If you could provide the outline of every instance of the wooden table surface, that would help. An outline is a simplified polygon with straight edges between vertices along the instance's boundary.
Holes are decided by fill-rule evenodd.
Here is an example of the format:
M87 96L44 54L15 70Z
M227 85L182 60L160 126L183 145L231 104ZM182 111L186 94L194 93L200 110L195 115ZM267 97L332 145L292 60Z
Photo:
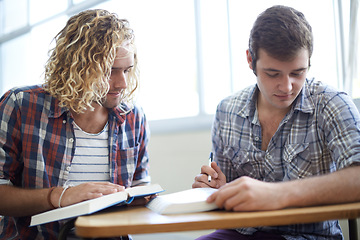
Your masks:
M133 207L118 209L108 212L78 217L75 223L76 230L76 234L81 237L106 237L119 236L131 234L155 233L199 230L227 228L266 226L316 222L333 219L354 219L360 216L360 202L358 203L352 203L335 205L285 209L273 211L243 212L230 212L221 210L215 211L185 214L163 215L158 214L144 207Z

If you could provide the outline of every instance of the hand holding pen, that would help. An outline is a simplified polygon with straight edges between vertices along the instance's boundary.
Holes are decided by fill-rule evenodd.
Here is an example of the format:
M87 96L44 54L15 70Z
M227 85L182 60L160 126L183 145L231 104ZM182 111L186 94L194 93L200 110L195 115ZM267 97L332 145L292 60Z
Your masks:
M193 188L205 187L218 188L226 184L226 178L224 174L222 172L219 167L214 160L214 154L212 153L211 152L208 160L208 164L202 166L201 169L201 173L195 177L195 181L192 185Z

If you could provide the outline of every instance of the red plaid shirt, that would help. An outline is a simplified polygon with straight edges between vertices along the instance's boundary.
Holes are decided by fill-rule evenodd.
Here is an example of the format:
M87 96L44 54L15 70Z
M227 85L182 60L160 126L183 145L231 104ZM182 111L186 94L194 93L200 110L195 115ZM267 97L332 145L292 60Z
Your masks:
M0 179L9 180L14 186L31 189L40 188L48 188L54 186L63 186L68 178L70 165L74 155L76 144L71 116L67 108L59 108L57 99L51 96L39 86L33 86L22 88L17 88L7 92L0 100ZM119 108L115 108L109 111L109 139L110 181L127 187L138 181L148 181L148 154L147 150L148 134L148 126L142 108L134 107L127 115ZM0 222L0 239L56 239L61 225L59 221L29 228L30 217L5 217Z

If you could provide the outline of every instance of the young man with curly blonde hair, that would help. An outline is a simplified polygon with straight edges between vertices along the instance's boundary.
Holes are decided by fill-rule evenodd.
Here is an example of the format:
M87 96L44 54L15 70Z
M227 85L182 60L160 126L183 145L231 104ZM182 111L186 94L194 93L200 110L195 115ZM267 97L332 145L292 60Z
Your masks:
M0 100L0 190L1 194L0 215L4 216L0 225L0 239L56 239L62 223L54 222L29 228L30 216L48 210L73 204L123 190L124 188L149 182L149 164L147 148L148 138L148 126L142 109L133 104L134 92L138 86L138 68L134 34L127 20L123 20L105 10L87 10L70 18L65 26L55 38L56 44L46 65L45 72L45 81L43 85L15 88L5 93Z

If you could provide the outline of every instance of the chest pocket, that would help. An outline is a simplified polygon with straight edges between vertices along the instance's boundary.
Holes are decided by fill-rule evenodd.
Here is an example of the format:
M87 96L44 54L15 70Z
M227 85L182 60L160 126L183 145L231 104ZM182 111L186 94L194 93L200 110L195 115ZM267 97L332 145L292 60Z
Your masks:
M236 149L232 147L225 148L223 153L225 158L231 159L231 163L233 168L236 172L238 176L248 176L257 179L262 180L264 175L264 165L263 158L264 153L261 151L254 148L252 149Z
M235 170L238 176L248 176L260 180L272 182L278 181L299 179L313 175L314 169L317 169L317 162L312 161L309 147L309 143L303 143L299 144L291 144L285 145L281 157L279 156L266 155L266 152L254 148L244 149L235 149L231 147L226 148L224 152L225 158L231 159L232 166Z
M282 157L283 163L286 169L285 178L286 179L290 180L303 178L312 175L313 164L317 164L312 161L309 147L309 143L303 143L299 144L291 144L285 145Z
M131 185L136 168L138 160L139 150L139 146L135 146L135 147L123 149L119 150L120 154L120 164L118 161L118 167L119 165L121 170L118 172L122 175L121 176L117 176L122 180L122 184L127 187L131 186Z

